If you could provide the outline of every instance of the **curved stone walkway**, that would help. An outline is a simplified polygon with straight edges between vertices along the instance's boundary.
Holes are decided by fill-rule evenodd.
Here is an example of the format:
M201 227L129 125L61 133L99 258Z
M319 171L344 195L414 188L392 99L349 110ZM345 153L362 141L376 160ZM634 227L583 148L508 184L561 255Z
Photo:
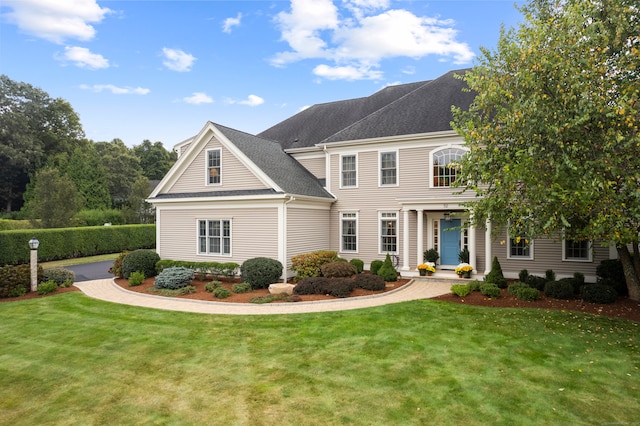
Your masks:
M290 314L335 311L359 309L413 300L430 298L448 293L453 282L449 280L421 279L413 280L401 288L392 291L377 295L323 301L259 304L220 302L173 298L154 295L143 294L126 290L114 283L112 278L92 281L78 282L73 284L89 297L120 304L167 310L211 314L248 315Z

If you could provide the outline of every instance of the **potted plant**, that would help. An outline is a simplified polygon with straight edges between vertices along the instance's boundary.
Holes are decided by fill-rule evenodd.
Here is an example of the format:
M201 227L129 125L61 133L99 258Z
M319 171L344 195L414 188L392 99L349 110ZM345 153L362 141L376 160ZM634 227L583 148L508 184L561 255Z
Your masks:
M426 263L422 263L417 266L420 276L431 275L435 272L435 267L432 263L428 262Z
M464 248L463 250L459 252L458 258L460 263L469 263L470 256L468 248Z
M426 250L423 255L423 260L426 262L430 262L434 264L435 266L435 264L439 258L439 254L437 250L433 248Z
M455 269L455 273L460 277L469 278L471 277L471 272L473 271L473 267L467 263L460 263Z

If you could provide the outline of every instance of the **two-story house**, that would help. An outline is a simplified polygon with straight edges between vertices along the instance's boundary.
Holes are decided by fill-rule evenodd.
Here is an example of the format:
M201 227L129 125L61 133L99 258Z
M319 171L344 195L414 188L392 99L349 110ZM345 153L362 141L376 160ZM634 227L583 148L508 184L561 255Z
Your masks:
M397 260L399 269L404 276L416 275L426 249L435 247L440 255L438 269L443 270L455 269L461 249L467 248L475 273L484 274L490 269L493 256L498 256L506 276L516 277L521 268L540 275L552 268L560 278L580 271L590 280L594 280L597 262L610 257L610 248L585 242L540 240L530 241L525 237L492 237L490 224L482 228L468 227L469 210L463 204L473 199L473 195L461 195L451 186L456 172L450 165L465 154L463 139L450 127L452 105L467 109L475 94L463 90L465 82L453 76L461 71L448 73L434 80L387 87L367 97L315 105L256 135L252 135L209 122L193 137L177 145L178 160L147 200L156 206L157 250L162 258L198 261L231 261L239 263L254 257L269 257L281 261L287 271L292 256L322 249L336 250L343 259L360 258L367 265L389 253Z

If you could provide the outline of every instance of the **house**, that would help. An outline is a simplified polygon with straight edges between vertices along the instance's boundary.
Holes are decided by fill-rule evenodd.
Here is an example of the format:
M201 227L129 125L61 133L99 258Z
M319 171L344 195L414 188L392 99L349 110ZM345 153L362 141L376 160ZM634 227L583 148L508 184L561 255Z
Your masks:
M157 250L162 258L196 261L232 261L239 264L253 257L268 257L281 260L289 277L292 256L322 249L336 250L345 259L359 258L368 266L372 261L392 254L402 275L414 276L427 248L436 248L440 254L439 271L455 269L461 249L467 249L476 274L489 273L493 256L498 256L505 276L516 277L523 268L536 275L553 268L559 278L581 271L588 280L595 280L595 269L600 260L611 258L610 248L586 242L539 240L530 242L523 236L492 237L490 224L482 228L468 226L469 211L465 206L475 195L460 195L450 185L455 178L455 170L448 166L466 153L463 140L451 127L451 105L468 108L475 95L463 90L465 83L453 76L466 70L448 72L434 80L387 87L367 97L315 105L256 135L246 133L209 122L193 137L177 145L178 160L147 200L156 207Z

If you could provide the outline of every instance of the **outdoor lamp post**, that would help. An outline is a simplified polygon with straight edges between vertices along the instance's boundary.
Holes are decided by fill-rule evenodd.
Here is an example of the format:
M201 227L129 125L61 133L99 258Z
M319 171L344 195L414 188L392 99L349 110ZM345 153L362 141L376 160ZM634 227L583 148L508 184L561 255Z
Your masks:
M30 260L31 272L31 291L33 292L37 291L37 250L39 246L39 241L34 237L29 240L29 246L31 250Z

